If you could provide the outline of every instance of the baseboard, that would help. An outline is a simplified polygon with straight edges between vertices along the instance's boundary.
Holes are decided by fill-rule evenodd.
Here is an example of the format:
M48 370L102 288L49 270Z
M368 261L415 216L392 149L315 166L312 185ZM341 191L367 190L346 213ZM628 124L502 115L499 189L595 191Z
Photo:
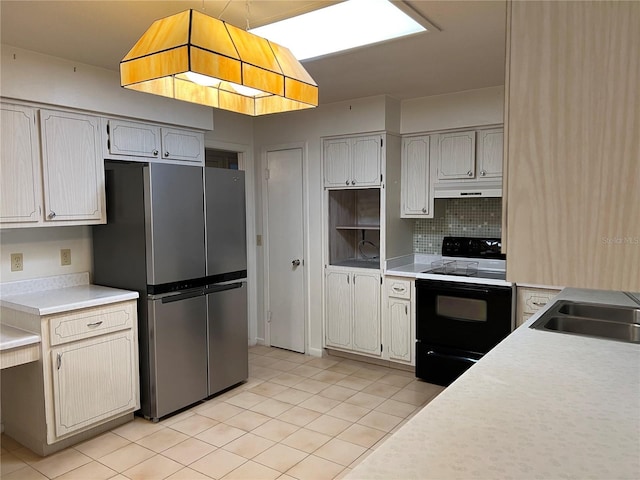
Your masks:
M316 357L322 357L323 355L323 349L313 348L310 347L308 350L308 354L311 356Z
M255 344L258 345L265 345L265 341L264 338L257 337L255 340Z
M329 356L344 358L372 364L375 365L387 367L410 372L415 372L415 366L395 362L383 359L370 357L369 356L327 348L325 353Z

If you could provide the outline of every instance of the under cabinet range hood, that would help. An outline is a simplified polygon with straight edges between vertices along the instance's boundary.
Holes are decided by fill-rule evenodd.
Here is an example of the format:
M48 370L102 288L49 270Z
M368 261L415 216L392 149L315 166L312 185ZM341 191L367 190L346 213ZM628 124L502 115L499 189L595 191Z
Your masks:
M434 198L466 198L489 197L502 197L502 186L501 182L485 182L481 183L466 183L439 184L434 184Z

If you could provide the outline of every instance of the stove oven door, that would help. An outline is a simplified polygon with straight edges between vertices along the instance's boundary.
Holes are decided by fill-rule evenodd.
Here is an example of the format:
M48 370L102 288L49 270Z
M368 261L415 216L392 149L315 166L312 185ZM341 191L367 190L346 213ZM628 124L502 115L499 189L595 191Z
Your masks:
M418 279L416 283L416 339L421 343L463 351L486 353L510 333L512 329L512 287L468 283L427 280Z

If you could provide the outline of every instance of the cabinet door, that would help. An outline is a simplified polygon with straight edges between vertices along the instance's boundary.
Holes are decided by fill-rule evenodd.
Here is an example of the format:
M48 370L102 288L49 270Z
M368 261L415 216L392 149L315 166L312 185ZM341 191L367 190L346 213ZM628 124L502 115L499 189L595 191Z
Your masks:
M381 287L379 274L357 273L353 273L353 350L369 354L377 355L381 355L380 314L380 293Z
M338 187L351 185L351 144L349 139L334 139L325 141L323 149L324 173L324 187Z
M478 178L498 178L502 176L503 158L503 129L494 129L490 130L482 130L478 132L478 147L477 172Z
M84 341L77 342L51 350L52 372L54 396L55 434L59 437L91 425L118 414L137 408L138 404L137 393L137 363L134 357L135 350L132 330L116 334L107 335Z
M90 220L104 220L104 172L100 149L99 119L97 117L45 110L40 110L41 126L44 187L45 216L47 221Z
M160 128L156 126L141 123L129 122L118 120L108 120L108 150L110 155L138 156L155 158L159 157L161 143Z
M174 129L162 128L162 158L172 160L180 160L203 163L204 161L204 135L200 132Z
M411 333L411 304L409 300L393 298L389 298L388 305L389 337L387 346L389 359L411 362L411 349L413 340Z
M0 142L0 166L2 173L0 177L0 222L4 223L13 222L38 222L41 217L41 192L40 169L37 130L35 120L35 111L30 108L19 106L2 104L1 109L1 116L0 123L2 130L2 142Z
M353 139L351 157L352 155L352 171L351 184L357 186L377 186L381 184L380 174L381 172L381 137L377 135L368 137L358 137Z
M351 348L351 323L353 307L352 298L352 282L350 273L341 271L328 271L326 277L326 345L349 349Z
M466 179L475 177L475 132L471 131L467 132L458 132L439 135L438 162L438 180Z
M402 193L401 216L404 217L427 216L429 213L429 168L430 163L429 150L429 136L409 138L403 139L402 160L401 166L402 172L401 189Z

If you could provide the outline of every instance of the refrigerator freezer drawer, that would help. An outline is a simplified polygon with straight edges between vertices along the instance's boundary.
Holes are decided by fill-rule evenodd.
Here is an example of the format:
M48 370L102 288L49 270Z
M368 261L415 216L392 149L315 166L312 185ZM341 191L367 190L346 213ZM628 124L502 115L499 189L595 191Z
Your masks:
M150 379L150 412L143 411L143 415L156 419L197 402L207 397L207 386L206 297L203 295L192 297L187 296L180 298L149 300L149 332L148 336L151 374Z
M208 309L209 341L209 395L212 395L232 386L244 381L248 378L248 344L247 287L245 281L227 284L210 286L207 298Z

